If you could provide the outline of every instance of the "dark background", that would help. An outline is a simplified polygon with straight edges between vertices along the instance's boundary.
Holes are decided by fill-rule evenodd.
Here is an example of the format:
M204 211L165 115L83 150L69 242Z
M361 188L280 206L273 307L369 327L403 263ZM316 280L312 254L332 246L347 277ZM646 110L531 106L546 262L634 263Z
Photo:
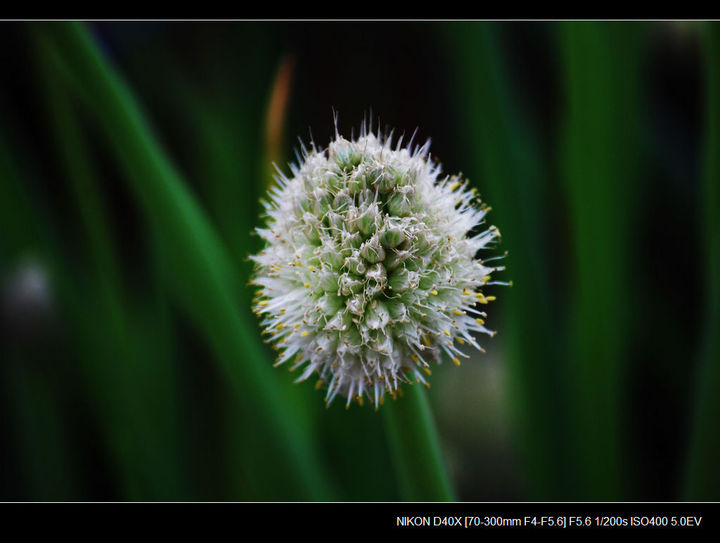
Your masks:
M324 407L321 394L281 370L265 371L273 360L249 307L249 254L258 250L259 200L269 183L272 160L285 170L299 138L325 146L334 133L333 109L338 112L340 131L348 136L368 113L382 126L432 141L431 151L447 173L463 172L493 209L488 218L502 232L510 289L496 286L488 323L499 335L483 343L488 352L455 369L446 365L434 371L429 392L444 457L459 500L667 500L717 499L716 435L717 387L711 368L718 366L713 257L718 247L712 125L715 23L460 23L239 22L235 23L85 23L105 68L114 71L141 114L161 156L179 172L179 182L211 226L240 286L232 301L243 336L236 347L214 335L226 320L205 301L203 284L182 265L200 257L167 216L163 184L151 198L142 158L114 122L124 114L103 101L79 55L57 29L69 23L1 23L0 27L0 186L0 271L3 277L3 322L0 403L0 500L401 500L381 415L367 408ZM284 450L256 413L266 409L241 366L255 363L299 441L298 449ZM323 484L288 483L293 455L310 458ZM278 142L268 137L267 118L274 115L282 129ZM272 104L272 91L287 92L286 108ZM190 238L202 228L187 222Z

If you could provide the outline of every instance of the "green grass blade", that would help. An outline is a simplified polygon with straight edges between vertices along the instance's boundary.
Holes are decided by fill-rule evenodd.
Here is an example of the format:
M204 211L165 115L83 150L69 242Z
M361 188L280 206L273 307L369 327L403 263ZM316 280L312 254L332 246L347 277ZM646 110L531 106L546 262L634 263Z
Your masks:
M274 449L264 452L277 459L276 471L284 476L288 492L293 489L310 499L329 499L332 495L327 482L327 475L318 458L314 447L295 420L292 408L280 395L273 373L259 345L254 326L248 323L237 304L245 301L232 263L205 215L187 189L176 169L168 162L148 128L130 92L99 54L83 26L79 24L51 24L43 28L54 38L55 50L64 62L73 89L83 96L100 121L133 192L137 195L149 222L163 244L163 254L172 272L167 279L175 296L208 340L215 352L221 369L239 397L246 398L265 434L272 437Z
M179 424L171 407L174 403L173 374L169 356L156 347L160 345L168 346L168 342L161 343L163 328L156 326L155 334L142 336L142 325L137 324L140 309L132 306L133 296L123 289L118 258L98 186L98 175L90 156L74 111L62 86L56 83L58 75L44 56L39 53L38 58L41 85L47 96L48 110L62 165L78 208L83 234L87 236L89 258L88 269L93 272L85 276L90 289L98 293L92 316L93 329L98 326L104 330L103 338L106 350L103 357L104 363L95 363L108 371L117 372L109 385L117 388L116 382L125 382L132 393L130 403L121 398L112 405L123 412L121 418L142 433L133 440L146 449L139 454L145 464L154 463L155 469L150 471L152 496L158 499L176 499L188 496L180 466L179 441ZM113 391L107 391L103 396L112 397ZM89 321L81 327L90 328Z
M626 495L624 467L622 463L624 443L622 417L624 410L623 393L629 360L627 352L631 310L627 278L632 276L629 226L638 171L638 112L637 85L640 26L623 23L592 23L563 23L561 30L566 96L566 113L562 154L572 233L573 262L569 322L568 386L570 393L573 464L577 493L573 498L612 500Z

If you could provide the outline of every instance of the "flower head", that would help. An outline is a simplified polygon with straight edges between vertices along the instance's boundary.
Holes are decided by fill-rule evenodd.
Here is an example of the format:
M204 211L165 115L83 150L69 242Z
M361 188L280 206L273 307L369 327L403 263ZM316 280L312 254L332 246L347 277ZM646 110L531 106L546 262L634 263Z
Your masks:
M490 281L491 272L501 269L478 259L482 250L492 247L500 234L494 226L482 227L487 209L459 176L440 177L440 167L428 157L429 144L402 147L402 137L393 148L392 137L377 136L363 125L360 137L350 142L337 134L326 150L303 148L299 163L291 166L291 178L280 173L266 205L267 226L257 230L267 245L254 259L256 267L253 283L260 287L253 306L280 355L276 365L292 360L291 371L302 367L298 382L318 373L320 386L326 383L328 404L339 394L362 404L364 395L378 408L386 391L394 396L402 382L425 382L432 362L440 364L444 355L459 366L465 345L482 350L473 333L495 334L484 326L482 306L495 299L480 292Z

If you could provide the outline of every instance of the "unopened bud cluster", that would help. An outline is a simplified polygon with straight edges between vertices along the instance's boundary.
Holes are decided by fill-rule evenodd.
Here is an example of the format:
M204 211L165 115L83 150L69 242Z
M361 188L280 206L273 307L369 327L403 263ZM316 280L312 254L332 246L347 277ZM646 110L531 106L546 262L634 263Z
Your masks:
M266 204L267 228L257 229L267 246L254 259L256 267L253 283L260 287L253 305L279 354L277 365L291 360L291 370L303 369L298 382L318 373L318 387L327 384L327 403L338 394L362 404L365 396L378 408L386 392L394 396L401 382L425 383L432 362L440 363L445 356L459 365L464 344L481 350L473 333L495 334L485 327L482 306L495 298L481 293L482 286L491 284L490 273L500 269L478 259L482 249L491 248L499 234L495 227L483 227L487 207L479 204L474 190L468 190L466 181L454 176L439 178L440 169L428 156L429 142L421 147L392 146L392 137L383 139L363 129L359 138L351 142L338 135L326 150L302 149L302 158L289 177L280 174Z

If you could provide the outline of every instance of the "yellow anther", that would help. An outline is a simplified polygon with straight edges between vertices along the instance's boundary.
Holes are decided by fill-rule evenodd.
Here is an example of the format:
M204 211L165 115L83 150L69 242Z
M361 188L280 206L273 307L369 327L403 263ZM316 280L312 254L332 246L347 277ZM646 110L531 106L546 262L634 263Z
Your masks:
M309 268L308 269L311 271L315 271L315 267L311 265L307 267Z
M464 315L464 312L462 312L457 309L453 309L453 314L460 316Z
M308 283L304 283L304 287L306 288L310 288L310 284Z
M461 183L457 182L451 186L451 190L454 191L461 186Z
M444 332L446 336L450 336L451 335L449 330L445 330Z
M457 339L458 343L460 343L462 345L466 344L465 343L465 342L462 338L458 337Z
M296 331L301 325L299 324L297 324L293 327Z
M495 301L496 299L496 297L494 296L488 296L487 295L486 300L490 302L492 301Z
M419 360L418 356L416 354L412 353L411 355L411 359L415 362L418 362Z
M428 368L423 368L424 372L429 376L433 375L432 374L431 370Z
M460 366L461 364L460 360L458 358L454 358L453 361L453 362L456 366Z
M467 289L464 289L462 294L467 296L472 295L473 295L473 293Z
M305 337L309 335L309 332L305 330L301 333L301 337Z
M476 321L478 324L483 325L485 324L485 321L483 319L477 318Z
M431 295L435 296L439 295L438 294L437 290L432 290L430 293Z
M262 306L266 306L270 303L266 300L264 300L258 303L260 304L258 305Z
M320 379L316 382L315 389L318 390L323 387L322 386L324 382L324 380L323 379Z

